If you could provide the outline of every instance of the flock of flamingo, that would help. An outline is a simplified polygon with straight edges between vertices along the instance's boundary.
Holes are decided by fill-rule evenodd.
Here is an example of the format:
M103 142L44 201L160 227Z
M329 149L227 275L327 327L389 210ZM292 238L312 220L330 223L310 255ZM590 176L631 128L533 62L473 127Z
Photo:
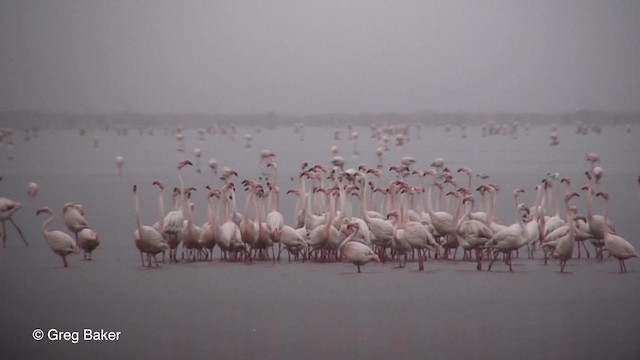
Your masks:
M236 186L237 172L229 167L222 168L222 187L199 189L184 183L181 170L194 164L187 159L177 163L177 184L169 189L162 181L133 186L133 203L135 211L136 228L132 236L143 267L159 267L158 255L162 255L162 261L172 263L202 261L213 261L215 247L219 252L221 261L240 262L266 261L279 262L284 251L289 261L338 262L346 260L355 265L358 273L369 262L397 262L399 268L405 267L408 261L417 262L419 272L430 259L455 261L458 250L462 249L462 261L473 262L478 271L483 270L483 262L488 262L486 269L490 272L497 261L503 262L513 272L513 259L523 250L528 258L540 257L545 264L551 257L558 260L561 274L576 251L578 259L582 256L581 247L591 257L587 244L593 246L597 260L613 257L619 261L620 272L627 272L625 260L639 255L633 246L616 232L609 215L609 194L601 188L603 173L598 154L586 153L586 160L592 164L585 173L588 183L580 189L573 189L571 179L556 173L546 175L535 188L535 203L527 205L519 202L518 196L526 190L520 188L513 190L513 223L500 223L496 215L496 201L501 186L485 181L489 176L477 174L484 183L473 187L473 170L463 166L454 171L446 166L444 159L436 158L426 170L416 169L416 159L407 156L384 172L381 160L374 168L366 165L345 169L345 160L335 153L329 164L301 164L296 186L285 193L297 197L294 223L287 225L280 210L281 191L278 185L278 167L275 154L267 149L259 154L265 178L243 180ZM59 230L48 230L54 216L50 207L39 208L35 214L48 214L41 227L42 233L52 251L61 257L66 268L68 255L83 253L85 260L92 260L92 253L100 244L99 237L85 217L82 204L66 203L62 209L63 222L74 236ZM154 186L158 189L158 221L151 225L143 224L138 195L139 189ZM3 248L7 237L6 221L14 226L26 247L28 243L12 215L22 207L20 203L0 197ZM207 221L199 227L196 222L192 198L203 191L207 201ZM586 215L570 202L581 194L587 197ZM174 208L166 213L164 201L167 188L171 193ZM239 213L236 191L246 192L243 211ZM28 183L29 199L36 198L38 184ZM596 199L601 199L603 215L594 214ZM117 156L118 175L122 174L124 158ZM213 158L208 164L216 172L217 162ZM194 151L198 168L201 151ZM357 132L350 133L357 141Z

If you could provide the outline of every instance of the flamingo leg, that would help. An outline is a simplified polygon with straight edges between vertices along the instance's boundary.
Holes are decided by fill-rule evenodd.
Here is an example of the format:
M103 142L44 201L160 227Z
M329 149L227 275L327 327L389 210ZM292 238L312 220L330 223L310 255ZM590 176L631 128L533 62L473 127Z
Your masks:
M591 258L590 257L590 254L585 244L584 245L584 241L583 240L582 245L584 248L587 255L587 259Z
M24 237L22 230L17 225L13 220L13 219L10 218L8 219L11 223L17 230L22 240L25 244L25 246L29 246L29 244L28 243ZM3 223L4 225L4 222Z
M2 247L4 248L6 245L6 222L4 221L2 221L2 243L3 243Z
M66 269L68 266L68 262L67 264L66 256L63 255L62 257L64 266Z

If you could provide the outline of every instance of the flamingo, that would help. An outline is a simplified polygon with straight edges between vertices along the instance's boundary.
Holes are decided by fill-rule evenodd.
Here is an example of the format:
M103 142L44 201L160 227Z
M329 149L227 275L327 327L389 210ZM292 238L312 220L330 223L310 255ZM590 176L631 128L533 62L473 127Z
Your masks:
M134 205L136 213L136 221L137 229L134 233L134 239L136 247L140 252L142 265L145 266L143 255L143 253L146 253L148 257L148 266L151 267L151 255L155 261L156 267L158 266L156 255L170 248L163 240L163 237L161 233L151 226L142 225L141 218L141 214L139 206L139 201L137 193L137 185L133 185L134 201Z
M92 252L100 245L98 234L92 229L87 227L81 230L77 233L78 245L84 252L83 256L84 260L92 260Z
M486 245L494 249L494 256L489 265L488 271L491 271L492 266L497 258L499 252L506 254L507 262L509 266L509 271L513 271L512 268L511 253L523 246L527 244L527 239L523 235L525 226L522 219L519 215L517 206L518 202L517 198L520 193L525 191L522 189L515 189L513 194L516 205L515 210L516 223L503 230L495 233L491 239Z
M208 250L207 257L211 260L213 260L213 249L219 241L220 235L220 229L217 211L213 203L213 197L220 199L221 193L219 190L215 190L208 186L207 185L208 194L207 198L208 204L208 222L202 226L202 232L199 241L203 248L204 249Z
M316 252L322 249L331 241L335 241L339 236L339 232L332 224L335 217L335 206L333 196L330 192L329 197L329 212L324 214L324 224L317 226L310 231L308 243L312 250L316 250Z
M492 237L493 233L489 227L485 223L475 219L471 219L470 216L474 201L473 197L465 197L463 200L463 205L468 202L470 203L464 215L458 220L457 227L458 228L457 233L459 243L465 251L475 250L476 254L477 268L478 272L482 269L481 260L481 249Z
M357 223L350 223L348 227L350 234L340 245L338 249L338 252L343 255L352 263L357 266L358 273L362 273L360 267L372 261L380 262L379 258L370 247L356 240L355 237L360 229L360 225Z
M186 190L187 202L187 218L183 228L183 258L185 249L187 253L187 260L194 261L196 260L200 251L200 245L199 241L202 233L202 229L194 223L194 204L189 201L191 191L195 191L195 188L191 187Z
M22 232L19 226L14 222L12 218L13 214L17 211L22 207L21 203L13 201L5 197L0 197L0 220L2 223L2 233L3 249L6 245L6 221L9 221L16 229L25 245L25 246L29 246L29 245Z
M66 203L63 207L63 219L64 223L67 227L74 235L77 243L78 241L78 233L82 230L90 227L87 221L84 217L82 207L76 204L70 203Z
M218 162L217 161L215 158L211 158L208 162L208 166L211 168L213 176L214 175L218 174L217 173Z
M371 236L371 241L378 249L380 258L384 261L386 254L386 248L391 246L391 244L394 234L394 225L384 219L371 217L368 210L368 203L369 197L366 192L366 186L362 186L364 187L363 191L361 209L362 217L368 226Z
M184 215L183 208L185 201L184 188L185 190L184 182L181 173L182 168L187 165L193 165L189 160L181 160L177 166L178 178L180 186L180 189L174 189L174 200L176 198L174 210L168 213L164 218L162 222L162 233L168 235L169 254L170 260L177 262L177 257L176 255L178 246L181 241L184 225Z
M120 176L122 175L122 171L124 163L124 158L121 156L117 156L115 161L116 163L117 168L118 172L118 176Z
M615 234L611 234L609 226L604 226L604 240L605 246L610 254L618 260L620 265L620 273L627 272L627 269L624 261L632 257L639 257L638 253L634 247L625 239ZM598 192L595 197L602 197L604 201L604 224L608 223L608 209L609 195L605 192Z
M38 189L38 184L34 182L29 182L27 188L27 192L29 201L34 201L38 192L39 188Z
M267 214L266 219L267 230L268 230L271 240L275 243L279 243L282 229L284 225L284 219L282 214L279 210L279 201L280 189L276 186L277 176L277 172L278 166L276 162L271 162L266 166L273 169L273 175L272 182L269 182L269 190L271 206L271 211ZM279 261L281 245L278 244L279 251L278 254L278 259Z
M55 253L61 257L65 268L68 267L66 256L72 254L79 254L81 250L77 247L73 238L68 234L58 230L49 231L47 228L49 224L54 218L52 210L47 207L43 207L37 210L36 215L43 213L49 214L49 217L43 222L41 227L42 233L51 249Z
M592 240L597 249L596 259L602 259L602 247L604 244L604 236L605 228L608 228L609 232L615 234L615 229L608 219L606 222L604 216L600 215L594 215L592 211L593 201L593 188L589 184L581 189L587 191L587 221Z
M294 254L297 260L298 254L302 251L304 251L303 256L303 262L307 253L308 255L308 244L305 239L301 231L298 231L290 226L284 225L281 232L280 241L285 248L287 249L289 262L291 262L291 254ZM306 230L302 229L305 234L306 234Z
M561 269L560 272L563 273L567 262L572 256L573 251L575 244L575 237L577 230L575 226L574 219L574 215L572 211L568 211L568 216L569 230L567 235L558 239L553 253L553 257L559 260ZM568 203L574 196L579 196L576 192L569 194L565 195L565 203L567 208L570 208Z
M249 256L249 250L242 240L242 236L239 227L234 220L234 215L236 212L236 207L235 192L233 184L229 183L223 187L225 211L225 221L222 225L221 228L220 246L223 251L232 250L235 261L237 258L237 251L243 251L248 260Z

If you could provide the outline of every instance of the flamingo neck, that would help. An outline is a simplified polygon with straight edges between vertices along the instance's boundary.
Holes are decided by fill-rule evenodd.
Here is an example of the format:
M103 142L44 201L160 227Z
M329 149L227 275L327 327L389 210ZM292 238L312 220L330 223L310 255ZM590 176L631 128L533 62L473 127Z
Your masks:
M41 227L42 233L46 236L50 231L47 229L54 217L52 213L49 213L49 217L42 223Z

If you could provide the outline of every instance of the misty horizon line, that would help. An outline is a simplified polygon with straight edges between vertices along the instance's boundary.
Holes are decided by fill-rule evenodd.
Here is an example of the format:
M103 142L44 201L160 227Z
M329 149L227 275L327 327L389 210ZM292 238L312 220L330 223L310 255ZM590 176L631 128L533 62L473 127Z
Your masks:
M579 114L635 115L640 116L640 111L630 111L604 110L583 108L574 110L560 111L464 111L448 111L428 110L406 111L335 111L300 113L294 113L280 112L272 110L239 112L226 112L190 111L180 112L158 111L140 111L124 110L102 111L55 111L28 109L18 110L0 110L0 114L6 115L13 114L61 115L70 115L74 116L81 115L122 115L126 114L133 115L189 116L218 116L233 117L254 116L259 115L280 116L290 118L299 118L319 116L349 116L378 115L399 115L403 116L412 115L478 115L482 116L501 115L528 115L545 116Z

